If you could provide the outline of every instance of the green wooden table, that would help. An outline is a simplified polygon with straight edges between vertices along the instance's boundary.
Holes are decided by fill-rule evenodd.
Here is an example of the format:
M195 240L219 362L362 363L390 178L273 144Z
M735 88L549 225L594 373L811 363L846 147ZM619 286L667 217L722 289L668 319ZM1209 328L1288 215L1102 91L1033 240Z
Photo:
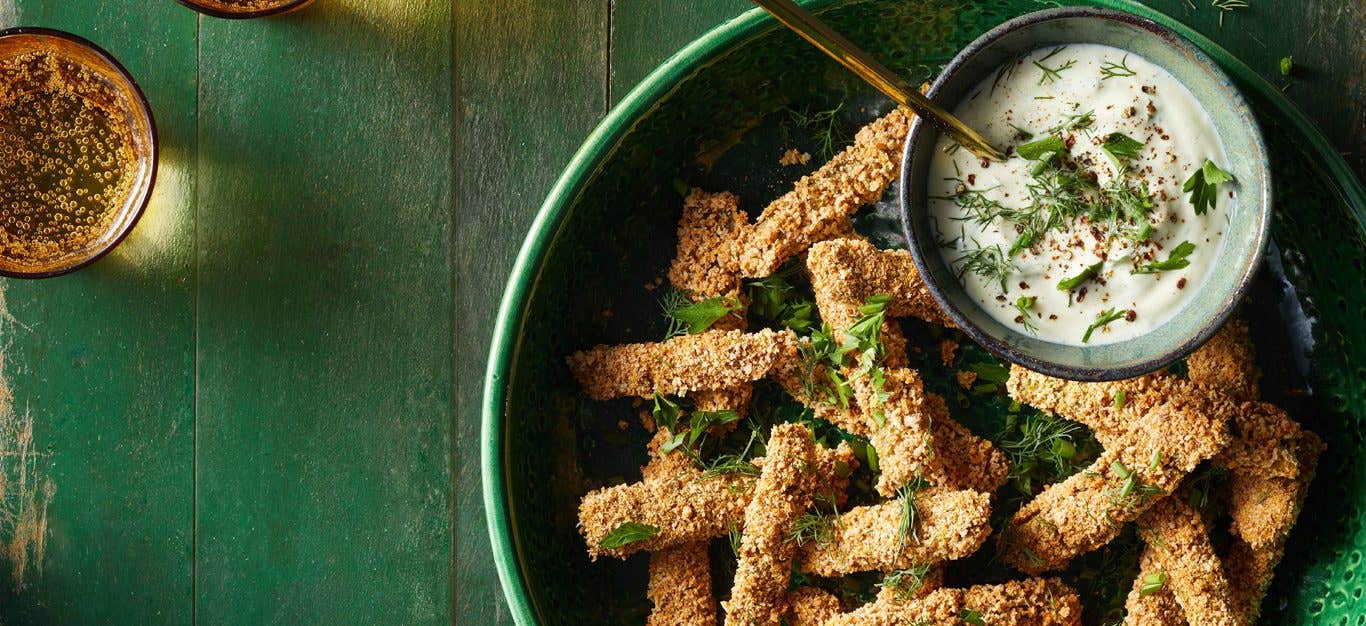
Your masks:
M514 254L544 194L589 129L650 69L693 37L748 8L745 0L467 0L322 0L301 14L250 23L203 19L169 0L0 0L0 26L35 25L72 31L107 47L138 79L154 106L164 157L154 199L135 233L111 256L76 275L39 282L0 281L0 472L0 531L6 562L0 569L0 622L11 624L126 623L508 623L485 534L478 465L478 403L493 316ZM1203 0L1155 0L1152 5L1189 22L1279 83L1318 121L1360 173L1366 172L1366 4L1259 0L1223 18ZM1277 60L1291 54L1297 63L1293 78L1280 78Z

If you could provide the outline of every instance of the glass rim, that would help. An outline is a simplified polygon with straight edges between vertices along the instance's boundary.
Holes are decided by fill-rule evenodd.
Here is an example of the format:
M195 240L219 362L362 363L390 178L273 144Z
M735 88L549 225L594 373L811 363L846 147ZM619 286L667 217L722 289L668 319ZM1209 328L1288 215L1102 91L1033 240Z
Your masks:
M158 173L160 148L158 131L150 103L142 89L130 72L110 53L102 47L83 37L64 31L43 27L21 26L0 30L0 40L12 37L26 35L46 37L63 40L85 49L107 64L113 70L113 74L134 96L129 103L135 110L146 118L148 137L146 185L139 197L119 209L126 217L113 235L88 253L69 263L63 263L49 269L34 271L19 271L0 267L0 277L23 279L40 279L65 275L87 267L105 256L122 242L133 230L143 215L150 201Z
M227 11L217 7L222 6L222 2L215 2L211 5L201 0L175 0L180 4L207 16L224 19L253 19L280 15L300 9L314 1L312 0L290 0L277 6L261 9L253 9L241 11Z

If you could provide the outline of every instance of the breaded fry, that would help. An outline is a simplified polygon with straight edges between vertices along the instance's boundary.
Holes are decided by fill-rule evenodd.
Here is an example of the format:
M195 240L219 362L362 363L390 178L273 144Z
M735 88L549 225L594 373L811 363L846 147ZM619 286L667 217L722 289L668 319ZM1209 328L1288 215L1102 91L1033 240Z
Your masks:
M1007 481L1010 466L1007 457L989 441L976 435L952 419L944 399L936 394L927 393L924 407L930 418L931 440L942 453L935 456L940 463L927 466L924 478L934 485L955 489L969 489L991 493ZM844 409L809 399L799 375L792 373L797 367L789 363L784 370L788 374L776 376L787 392L813 411L815 415L853 434L869 436L876 432L876 424L859 410L856 402ZM894 444L885 441L882 447L873 444L879 451ZM814 375L823 376L823 369Z
M765 463L754 490L753 499L744 512L744 529L741 539L736 572L730 599L724 604L727 626L778 625L787 611L786 591L790 581L791 565L797 546L789 540L793 523L812 503L814 488L809 476L815 462L815 445L809 430L797 424L781 424L774 427L769 438Z
M686 544L693 544L726 534L730 527L741 523L754 481L753 477L740 474L729 474L703 479L701 472L690 470L681 474L668 477L657 477L654 481L614 486L593 491L583 497L579 511L579 528L587 543L590 556L594 559L603 555L623 558L639 551L655 551ZM627 521L657 527L659 532L647 539L627 544L619 548L602 548L601 541Z
M1013 581L998 585L981 585L963 589L938 589L921 598L902 600L894 594L880 594L878 600L850 613L838 616L826 622L826 626L903 626L910 624L937 626L959 626L964 623L963 617L970 611L975 613L983 623L993 626L1078 626L1081 622L1081 603L1076 592L1056 578L1033 578L1021 581Z
M1153 547L1147 546L1141 556L1139 573L1126 600L1125 626L1182 626L1187 624L1185 613L1172 591L1169 583L1165 582L1159 591L1145 595L1141 592L1146 585L1145 578L1150 575L1158 574L1167 575L1157 562Z
M990 494L971 491L951 491L940 488L914 494L914 529L906 535L900 533L904 507L901 499L850 509L832 520L833 538L827 543L812 542L804 545L798 558L799 570L821 576L835 576L863 571L887 571L964 557L977 550L990 534Z
M1030 574L1063 569L1073 557L1101 547L1118 535L1124 523L1135 519L1150 507L1160 496L1171 493L1185 476L1201 462L1215 455L1228 443L1230 435L1224 423L1174 404L1157 406L1115 440L1088 469L1050 486L1019 510L1013 518L1004 555L1006 562Z
M838 598L816 587L803 586L796 589L788 594L789 613L785 622L789 626L821 626L842 611Z
M847 221L860 207L878 200L899 171L899 159L912 115L908 110L899 108L859 130L852 144L815 172L799 180L792 190L768 205L754 225L748 228L739 243L741 273L747 277L765 277L776 271L785 260L805 250L812 244L848 230Z
M676 254L668 272L669 280L675 287L696 298L721 296L738 297L741 292L738 239L748 223L748 216L739 209L737 197L730 193L710 193L694 187L684 199L683 214L678 224Z
M1187 360L1189 378L1193 381L1221 391L1238 401L1252 401L1259 397L1259 384L1260 372L1255 364L1255 350L1250 338L1247 323L1240 318L1233 318L1209 341L1190 355Z
M795 335L790 330L776 331L767 329L752 333L733 331L716 331L673 338L665 342L596 347L588 351L577 352L568 358L571 370L590 397L596 400L606 400L621 397L652 397L655 393L684 396L699 391L731 388L765 377L782 361L796 358L797 344Z
M1299 444L1301 475L1296 483L1294 514L1287 518L1280 518L1280 523L1285 525L1268 534L1276 538L1261 548L1254 547L1246 539L1235 534L1229 553L1225 558L1224 563L1230 581L1235 602L1247 624L1255 624L1260 613L1260 606L1274 574L1274 569L1283 556L1285 540L1301 509L1316 471L1318 458L1325 448L1324 443L1313 433L1306 431Z
M650 557L647 596L653 604L653 609L646 621L647 626L714 626L716 622L716 602L712 595L709 559L706 542L674 547L652 553Z
M1238 626L1241 616L1234 605L1228 579L1209 539L1208 530L1200 514L1181 497L1167 497L1161 499L1137 520L1140 536L1148 543L1144 554L1167 576L1166 583L1191 626Z
M924 476L934 485L956 490L970 490L992 493L1007 482L1011 464L1005 454L988 440L978 436L951 418L947 404L943 397L933 393L927 393L925 406L930 416L932 440L937 450L942 474Z
M595 490L582 497L579 513L579 527L593 559L603 555L623 558L639 551L653 551L675 546L699 542L726 535L730 528L742 522L744 511L753 496L754 477L739 472L707 477L681 452L659 455L658 444L668 438L668 429L660 429L651 442L651 455L657 457L643 468L644 481ZM846 442L833 449L817 446L811 477L815 497L836 497L836 504L842 506L846 500L850 474L857 465L857 458ZM653 537L615 549L601 549L600 542L613 530L627 522L646 524L660 529ZM761 469L768 462L764 456L751 461Z
M856 396L867 417L875 421L870 440L878 453L881 472L875 488L881 494L890 498L902 486L919 476L941 476L943 471L937 459L931 436L930 414L925 407L925 394L922 381L914 369L885 369L883 386L880 394L868 376L858 378L853 381ZM876 415L881 415L884 423L876 425ZM879 400L880 395L885 395L885 399Z
M1231 418L1236 438L1220 456L1218 463L1232 469L1245 469L1265 478L1280 477L1293 479L1299 472L1294 450L1302 429L1284 411L1270 404L1253 402L1237 404L1228 396L1212 388L1162 373L1152 374L1124 381L1087 383L1057 379L1013 365L1007 389L1013 399L1032 406L1084 424L1091 428L1100 442L1107 447L1136 420L1157 405L1179 401L1189 409L1222 419ZM1123 401L1118 403L1115 398L1122 395Z
M836 305L861 305L874 295L888 295L893 297L887 308L890 317L912 316L932 323L953 327L952 323L933 297L920 276L909 253L904 250L880 250L868 242L849 239L839 239L814 244L808 254L807 264L818 308L824 313Z

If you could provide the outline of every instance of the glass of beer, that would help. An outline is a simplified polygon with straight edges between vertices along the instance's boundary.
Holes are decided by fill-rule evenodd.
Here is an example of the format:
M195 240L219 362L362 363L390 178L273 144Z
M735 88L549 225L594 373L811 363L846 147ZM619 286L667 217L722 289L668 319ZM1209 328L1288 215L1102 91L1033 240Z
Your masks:
M42 278L68 273L92 263L117 245L131 230L145 208L155 180L158 150L154 120L145 97L126 70L109 54L85 39L59 31L26 27L0 31L0 275L21 278Z
M310 4L314 0L178 0L181 4L207 15L215 17L231 19L245 19L280 15L301 9Z

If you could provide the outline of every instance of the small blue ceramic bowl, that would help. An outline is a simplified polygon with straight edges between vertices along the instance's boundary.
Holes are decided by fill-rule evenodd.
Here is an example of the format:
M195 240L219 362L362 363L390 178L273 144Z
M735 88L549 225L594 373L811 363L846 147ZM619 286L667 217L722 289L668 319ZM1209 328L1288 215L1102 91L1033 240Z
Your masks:
M1246 101L1215 62L1191 42L1156 22L1124 12L1088 7L1071 7L1039 11L1013 19L979 37L952 60L929 89L928 97L950 110L975 86L1015 56L1048 46L1072 43L1098 43L1130 51L1166 69L1187 87L1212 118L1230 159L1228 170L1237 178L1237 195L1229 209L1229 224L1207 281L1172 319L1149 333L1122 342L1091 346L1063 345L1041 340L996 321L973 302L938 250L928 217L927 172L940 131L920 118L913 123L903 156L900 193L903 226L912 255L931 292L952 319L977 342L1004 359L1053 376L1090 381L1126 379L1158 369L1180 359L1208 340L1231 314L1251 284L1269 238L1272 193L1268 157L1262 134Z

